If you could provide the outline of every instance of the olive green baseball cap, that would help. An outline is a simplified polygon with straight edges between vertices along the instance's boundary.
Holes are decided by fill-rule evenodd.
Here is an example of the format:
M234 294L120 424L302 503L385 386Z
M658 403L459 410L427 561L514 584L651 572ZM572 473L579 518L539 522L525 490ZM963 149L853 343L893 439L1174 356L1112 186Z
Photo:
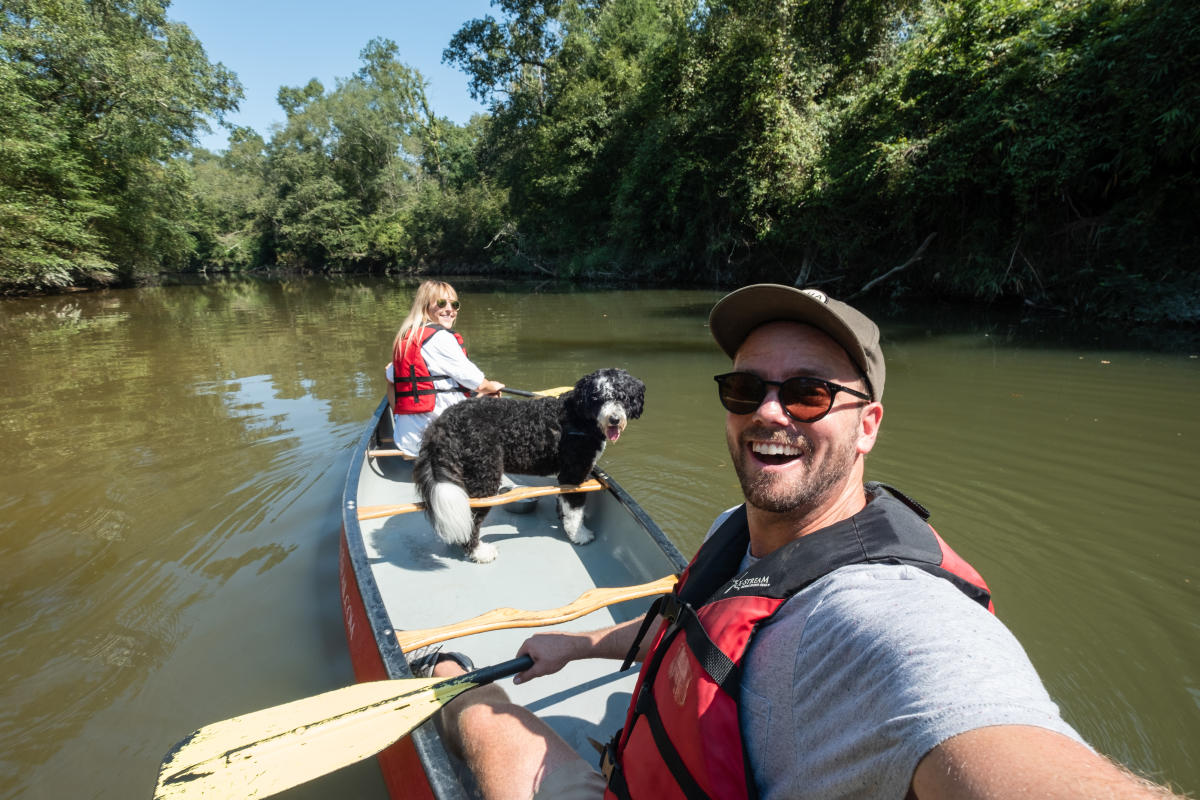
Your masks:
M743 342L754 329L769 322L788 321L811 325L828 335L842 347L867 382L868 392L875 401L881 400L885 378L885 363L880 344L880 333L876 324L858 310L815 289L801 289L778 284L755 284L735 290L717 302L709 316L710 331L719 346L732 359Z

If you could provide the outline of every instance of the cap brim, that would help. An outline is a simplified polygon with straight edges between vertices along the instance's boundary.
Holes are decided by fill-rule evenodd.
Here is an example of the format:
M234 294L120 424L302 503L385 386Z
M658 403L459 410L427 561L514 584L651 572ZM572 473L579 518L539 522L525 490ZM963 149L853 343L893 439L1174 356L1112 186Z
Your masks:
M868 363L867 355L853 331L828 305L796 288L777 284L759 284L735 290L717 303L710 313L709 324L712 335L723 351L732 359L741 345L754 329L769 322L788 321L812 325L827 334L845 350L858 369L865 372L863 365Z

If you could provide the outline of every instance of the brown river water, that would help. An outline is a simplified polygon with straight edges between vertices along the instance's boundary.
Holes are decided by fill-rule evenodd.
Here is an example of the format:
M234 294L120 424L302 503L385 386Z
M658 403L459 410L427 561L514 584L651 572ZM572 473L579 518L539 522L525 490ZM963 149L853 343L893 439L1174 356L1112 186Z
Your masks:
M201 725L352 683L341 620L336 565L340 495L353 445L382 394L391 339L410 302L412 286L393 280L232 281L0 302L0 798L150 798L160 759L172 744ZM1097 749L1154 778L1200 794L1200 376L1198 341L1150 331L1087 333L995 313L866 307L881 321L888 364L885 420L867 475L897 485L933 509L932 524L989 579L1001 618L1017 633L1066 716ZM598 367L623 366L647 382L647 410L600 462L690 556L713 516L740 499L723 440L723 415L710 377L728 367L704 325L717 291L571 291L459 281L460 323L472 357L490 376L525 390L561 386ZM373 759L284 794L292 798L385 797Z

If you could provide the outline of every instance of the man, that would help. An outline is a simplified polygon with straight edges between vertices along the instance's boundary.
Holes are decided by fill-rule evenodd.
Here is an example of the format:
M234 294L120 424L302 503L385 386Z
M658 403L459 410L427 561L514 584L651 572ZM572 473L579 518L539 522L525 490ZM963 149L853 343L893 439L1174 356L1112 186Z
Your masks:
M654 641L639 637L637 621L587 634L533 635L520 649L536 662L518 681L550 674L577 657L646 658L640 679L645 689L621 736L607 749L603 778L542 723L492 685L468 692L449 706L442 720L448 741L458 746L489 798L599 798L607 788L617 796L811 798L1171 797L1171 793L1140 780L1091 750L1061 718L1017 641L991 613L985 584L923 521L923 509L898 493L864 482L864 459L874 446L881 422L885 366L877 327L860 312L817 291L759 284L732 292L710 314L711 333L733 362L732 372L717 376L729 449L747 503L718 519L685 576ZM436 664L434 675L460 674L461 666L447 659Z

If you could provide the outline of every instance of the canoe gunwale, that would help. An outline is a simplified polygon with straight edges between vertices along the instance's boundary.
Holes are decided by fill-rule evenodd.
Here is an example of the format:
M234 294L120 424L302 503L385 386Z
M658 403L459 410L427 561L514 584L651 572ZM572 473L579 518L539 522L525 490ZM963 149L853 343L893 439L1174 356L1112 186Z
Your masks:
M377 408L370 423L356 444L347 475L342 504L342 527L351 565L375 644L388 677L394 679L414 677L394 634L383 598L371 568L357 514L357 498L363 463L389 403L384 399ZM434 727L425 723L409 735L424 769L429 786L437 800L470 800L450 767L451 761Z
M407 660L397 640L382 593L375 578L358 517L358 501L361 475L373 444L378 442L378 430L388 406L386 398L377 407L371 421L357 442L348 470L342 501L342 531L351 569L366 615L370 631L388 678L406 678L412 676ZM438 800L468 800L471 796L462 783L474 783L473 776L460 775L433 725L428 722L414 730L410 737L425 773L429 788ZM688 562L661 529L624 489L603 470L596 466L591 473L605 487L600 493L610 494L674 566L676 574L682 571Z

